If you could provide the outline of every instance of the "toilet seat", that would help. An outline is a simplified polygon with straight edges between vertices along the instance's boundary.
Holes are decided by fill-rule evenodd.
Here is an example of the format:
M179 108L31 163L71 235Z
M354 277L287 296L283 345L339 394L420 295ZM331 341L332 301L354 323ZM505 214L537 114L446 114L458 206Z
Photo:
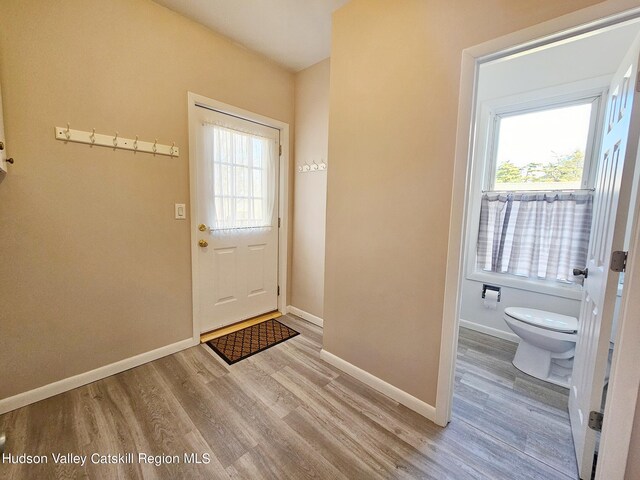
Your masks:
M564 333L577 333L578 321L575 317L535 309L519 307L509 307L504 310L505 315L522 322L547 330Z

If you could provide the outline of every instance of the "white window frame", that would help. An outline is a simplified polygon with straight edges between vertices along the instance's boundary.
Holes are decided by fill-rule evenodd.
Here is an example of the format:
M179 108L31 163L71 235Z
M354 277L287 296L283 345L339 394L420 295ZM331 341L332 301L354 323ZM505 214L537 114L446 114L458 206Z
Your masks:
M500 121L504 118L559 108L592 103L592 107L587 142L585 149L583 173L580 189L564 188L544 189L550 192L590 189L594 188L597 166L598 148L600 141L597 128L601 125L603 115L602 108L602 100L606 95L606 90L599 89L598 91L578 92L557 97L542 97L536 100L521 102L512 103L505 105L489 106L488 154L486 158L485 176L483 190L491 192L504 191L495 189L495 178L497 167L497 156L500 137ZM523 194L532 190L509 190Z
M494 120L496 115L512 112L524 112L548 108L553 105L560 105L592 98L598 102L597 109L592 115L593 127L595 134L591 140L588 153L594 159L589 161L588 172L586 165L583 179L590 189L595 181L597 166L597 159L600 149L605 110L610 76L603 76L587 80L584 80L500 98L488 99L479 104L475 114L474 149L471 169L470 188L467 200L465 255L463 265L464 276L470 280L489 283L498 283L503 286L565 298L579 300L582 295L582 287L574 284L563 284L549 280L524 278L500 273L482 271L478 269L476 259L478 227L480 215L480 200L483 193L490 191L489 187L495 167L490 166L496 162L493 154L495 129ZM585 152L585 165L587 162L587 152Z
M232 135L238 135L258 138L264 141L272 142L276 150L273 160L273 172L269 171L268 161L259 168L252 164L240 164L229 161L224 162L216 157L214 147L213 156L213 175L215 180L217 167L221 177L223 177L223 166L231 169L231 182L237 185L237 168L246 170L247 188L247 195L240 195L235 192L235 187L230 191L225 192L222 180L220 182L220 189L213 188L214 207L215 213L211 228L213 232L226 231L234 231L252 229L270 228L272 223L273 211L277 211L277 202L274 202L270 218L264 218L259 222L255 222L256 218L246 219L247 225L237 225L243 221L237 218L238 211L237 206L237 200L247 200L249 206L257 200L268 204L274 200L269 198L271 188L268 184L270 173L273 173L271 180L277 183L277 167L279 162L277 158L278 154L277 150L280 130L272 127L265 126L275 133L271 137L262 133L239 131L236 127L215 123L211 123L207 125L212 128L220 128L227 131ZM227 221L222 221L217 218L223 212L218 212L218 199L223 205L225 199L229 199L234 206L234 225L227 225ZM256 196L254 186L254 174L256 170L260 171L261 188L262 196ZM277 188L273 188L272 194L277 197ZM251 221L262 224L250 225ZM257 124L258 127L266 127L262 124ZM219 226L219 222L226 225ZM279 136L274 136L277 131ZM250 207L250 211L256 207Z

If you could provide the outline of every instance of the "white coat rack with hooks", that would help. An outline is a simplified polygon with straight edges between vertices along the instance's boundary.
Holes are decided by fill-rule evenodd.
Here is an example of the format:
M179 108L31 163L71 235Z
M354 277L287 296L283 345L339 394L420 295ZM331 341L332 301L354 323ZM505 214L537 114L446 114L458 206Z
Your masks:
M174 157L179 157L179 149L173 141L172 145L160 144L156 138L154 142L140 141L137 136L133 139L121 137L117 131L113 134L102 134L96 133L94 128L91 132L71 129L68 122L66 127L55 127L55 139L67 142L71 142L82 143L107 147L115 149L122 149L134 151Z
M302 173L311 172L322 171L327 169L327 163L323 160L318 163L314 161L301 164L298 165L298 172Z

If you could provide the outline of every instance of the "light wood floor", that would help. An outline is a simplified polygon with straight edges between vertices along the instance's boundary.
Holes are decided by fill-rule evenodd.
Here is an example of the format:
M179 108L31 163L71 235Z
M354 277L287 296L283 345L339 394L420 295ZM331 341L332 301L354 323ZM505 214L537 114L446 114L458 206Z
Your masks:
M514 367L511 362L514 356L517 344L463 328L460 332L456 373L453 418L463 422L506 444L531 458L547 465L565 476L559 478L578 479L577 467L567 408L568 400L568 389L553 385L524 374Z
M566 437L565 393L522 377L509 364L510 345L506 342L493 349L490 338L466 331L462 334L453 421L445 430L319 360L322 329L287 315L279 320L300 331L301 335L230 367L218 360L204 344L12 412L0 417L0 430L7 430L7 452L38 454L57 452L79 454L141 452L156 454L209 453L213 461L207 465L166 464L161 466L133 464L72 466L64 465L0 465L0 478L23 479L80 478L103 479L129 478L318 479L561 479L574 478L575 465L567 459L570 438Z

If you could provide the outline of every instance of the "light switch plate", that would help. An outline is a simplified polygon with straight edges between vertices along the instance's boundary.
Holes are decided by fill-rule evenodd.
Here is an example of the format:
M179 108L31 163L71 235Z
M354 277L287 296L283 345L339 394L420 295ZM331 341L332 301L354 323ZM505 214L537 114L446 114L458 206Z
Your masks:
M186 219L186 208L185 204L175 204L175 219Z

